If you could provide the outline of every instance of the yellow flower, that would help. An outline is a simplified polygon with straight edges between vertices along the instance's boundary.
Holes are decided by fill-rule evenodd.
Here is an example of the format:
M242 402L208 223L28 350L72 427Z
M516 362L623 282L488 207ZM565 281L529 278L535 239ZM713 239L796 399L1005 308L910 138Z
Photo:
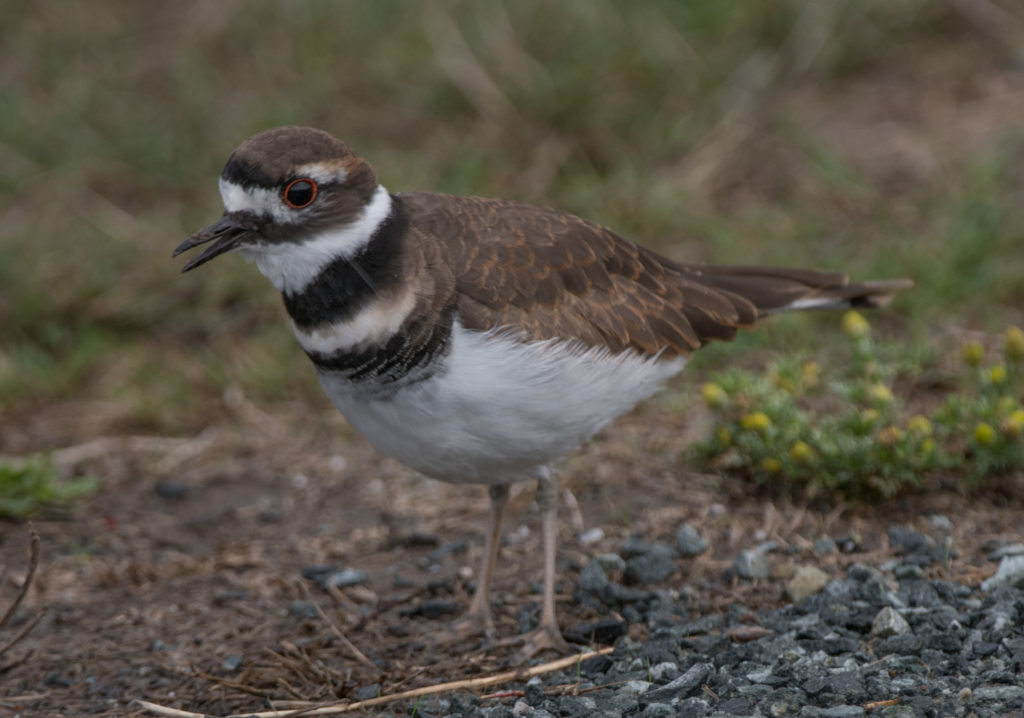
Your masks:
M852 338L861 338L867 336L870 332L870 325L866 319L858 312L854 310L849 310L843 314L841 322L842 331Z
M766 473L776 474L782 471L782 464L777 458L769 457L762 460L761 467Z
M802 384L806 387L813 387L818 385L820 381L821 367L817 362L811 361L807 361L801 368L801 378Z
M996 407L996 413L999 415L1008 415L1018 409L1018 402L1014 397L1007 395L1003 395L997 400Z
M1011 361L1018 362L1024 360L1024 331L1015 326L1011 326L1006 330L1005 337L1005 343L1004 350L1006 358Z
M771 425L771 421L767 415L762 412L755 412L746 415L741 418L741 425L744 430L753 431L766 431Z
M863 422L867 424L873 424L880 418L880 414L877 409L869 408L862 411L861 410L860 417Z
M890 425L878 433L878 442L886 446L892 446L903 438L904 432L897 426Z
M873 402L880 404L889 404L893 399L893 395L890 389L883 384L873 384L868 391L868 395Z
M732 435L728 428L723 426L718 429L716 436L718 443L724 446L729 446L732 442Z
M1024 430L1024 411L1016 411L1000 423L1000 429L1004 436L1011 438L1019 436Z
M976 425L974 432L974 438L975 442L981 445L990 445L996 440L996 433L992 426L987 423L981 422Z
M791 445L790 452L790 457L796 462L801 463L810 461L813 458L814 454L812 447L802 440L798 440Z
M709 382L702 385L702 395L705 402L710 408L721 408L726 402L729 396L717 383Z
M970 366L978 366L984 358L985 351L982 345L977 342L970 342L964 346L962 355L964 362Z
M1000 365L996 365L989 369L989 378L992 384L1000 384L1006 381L1006 370L1004 366Z
M923 436L931 436L933 429L931 423L927 418L921 415L916 415L908 421L907 429L911 432Z
M927 438L922 442L921 446L922 452L926 454L930 454L934 451L935 443L932 438Z

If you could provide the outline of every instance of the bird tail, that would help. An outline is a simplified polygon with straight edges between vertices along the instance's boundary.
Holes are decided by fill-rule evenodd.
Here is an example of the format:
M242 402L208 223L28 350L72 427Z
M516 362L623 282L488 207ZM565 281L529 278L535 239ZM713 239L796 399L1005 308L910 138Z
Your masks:
M878 308L889 303L896 292L912 287L912 279L877 280L851 283L844 273L757 266L685 265L683 270L698 282L726 294L730 294L746 300L756 308L758 318L782 312L815 309L838 309L854 307Z

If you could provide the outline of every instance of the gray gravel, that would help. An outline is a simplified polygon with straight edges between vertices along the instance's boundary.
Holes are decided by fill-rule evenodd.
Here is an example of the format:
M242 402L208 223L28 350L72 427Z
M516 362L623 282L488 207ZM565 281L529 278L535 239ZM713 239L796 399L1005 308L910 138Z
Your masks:
M621 563L605 555L588 563L580 572L574 599L599 609L610 618L567 631L569 639L615 642L615 653L583 663L580 669L545 675L509 688L524 690L522 697L483 701L469 694L424 700L415 707L418 718L469 716L473 718L639 717L644 718L749 716L818 718L962 716L1024 716L1024 589L1020 580L986 582L992 590L925 578L924 569L955 554L946 541L894 526L887 536L899 559L880 566L853 564L842 578L831 580L816 593L777 609L754 612L738 604L716 615L694 615L679 594L686 572L685 545L698 548L689 530L674 547L631 539L620 548ZM761 575L771 544L739 553L733 566L738 576ZM848 537L816 541L815 553L857 550ZM1015 546L991 558L1007 576L1021 556ZM637 643L625 635L628 621L646 625L650 637ZM549 695L545 687L579 684L579 695ZM756 640L733 640L749 633L752 624L764 629Z

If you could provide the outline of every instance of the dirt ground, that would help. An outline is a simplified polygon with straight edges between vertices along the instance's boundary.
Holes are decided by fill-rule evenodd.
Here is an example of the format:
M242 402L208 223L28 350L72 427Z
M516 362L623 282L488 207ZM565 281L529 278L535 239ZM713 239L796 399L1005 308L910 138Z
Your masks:
M118 416L101 405L70 405L34 411L5 425L4 451L29 449L43 426L67 448L54 455L61 466L86 468L103 478L100 493L68 514L35 521L41 544L39 568L26 601L0 637L5 643L39 615L43 618L30 634L0 658L0 715L127 715L139 710L133 699L217 714L299 706L296 702L355 698L357 689L375 684L382 694L504 670L515 663L515 646L483 648L476 642L439 646L435 636L468 601L468 584L481 550L487 501L482 488L450 486L421 477L378 455L327 409L314 420L298 406L277 406L272 417L233 391L213 413L209 429L188 441L116 435ZM671 544L677 526L689 521L712 543L709 553L684 562L683 572L661 586L687 597L692 619L736 604L755 609L781 603L785 581L799 564L813 564L838 577L851 562L881 563L889 556L886 527L905 524L935 535L934 513L952 520L952 558L937 570L943 577L975 585L995 571L984 555L993 541L1018 539L1024 518L1020 476L1008 481L1004 491L968 500L944 490L878 506L793 506L755 495L739 483L693 474L678 462L679 453L702 423L699 412L673 412L668 402L655 400L626 417L565 463L562 475L559 617L564 628L601 617L571 601L578 570L592 555L617 550L630 534ZM540 582L538 517L530 486L514 490L496 582L499 632L514 635L518 616L536 607ZM28 526L0 524L4 563L0 608L12 602L28 564ZM736 552L766 540L779 541L772 579L758 583L738 582L730 568ZM369 577L362 585L327 591L302 575L317 566L360 569ZM823 535L854 538L858 551L821 556L810 550L813 540ZM584 545L577 537L599 527L604 537ZM633 624L630 635L642 639L645 628Z

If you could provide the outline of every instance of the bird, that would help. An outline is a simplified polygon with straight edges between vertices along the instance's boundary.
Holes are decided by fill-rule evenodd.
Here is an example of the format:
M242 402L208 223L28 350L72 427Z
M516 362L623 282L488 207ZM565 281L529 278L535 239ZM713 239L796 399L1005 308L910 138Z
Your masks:
M204 246L181 270L187 272L231 251L252 262L280 293L293 331L331 402L376 450L429 477L453 483L486 485L490 496L489 523L475 592L465 616L455 624L457 634L496 637L490 598L510 484L536 479L543 548L543 600L538 628L521 637L525 653L568 650L555 611L557 480L552 465L679 373L695 351L714 340L728 340L766 316L791 310L881 306L912 282L904 279L851 282L844 273L773 267L690 264L670 260L598 224L561 211L506 200L426 192L388 193L369 163L327 131L287 125L249 136L230 155L218 180L224 215L180 244L173 255Z

